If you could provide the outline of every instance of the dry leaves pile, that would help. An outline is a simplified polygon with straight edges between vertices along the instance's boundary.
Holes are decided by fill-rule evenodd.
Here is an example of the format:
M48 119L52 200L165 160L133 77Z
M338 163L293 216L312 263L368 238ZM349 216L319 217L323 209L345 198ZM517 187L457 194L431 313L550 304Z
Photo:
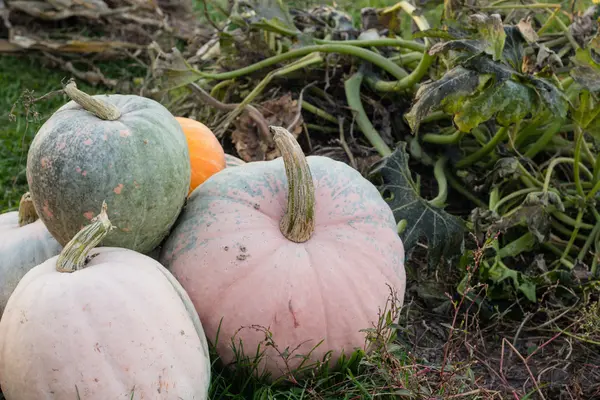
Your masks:
M185 0L42 0L33 1L7 0L0 0L0 53L33 52L41 53L55 64L79 78L93 84L101 83L111 87L116 86L116 82L105 77L99 69L94 65L95 61L104 60L127 59L146 66L146 48L154 41L169 49L179 40L188 41L205 33L194 16L191 0Z

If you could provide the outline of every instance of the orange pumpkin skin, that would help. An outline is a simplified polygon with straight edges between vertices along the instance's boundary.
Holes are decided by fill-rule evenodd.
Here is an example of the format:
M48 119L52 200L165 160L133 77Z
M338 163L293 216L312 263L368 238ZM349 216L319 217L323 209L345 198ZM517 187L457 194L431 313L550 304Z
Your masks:
M175 117L180 124L187 139L190 157L191 167L191 172L190 193L210 177L221 170L225 169L226 163L224 150L216 137L210 129L200 122L189 118L181 117Z
M0 323L0 385L7 400L72 399L100 400L111 399L187 399L206 400L210 378L210 363L206 339L197 315L187 295L169 272L157 262L137 252L121 248L101 247L94 250L97 254L84 269L69 273L56 272L56 256L35 267L24 276L10 298Z

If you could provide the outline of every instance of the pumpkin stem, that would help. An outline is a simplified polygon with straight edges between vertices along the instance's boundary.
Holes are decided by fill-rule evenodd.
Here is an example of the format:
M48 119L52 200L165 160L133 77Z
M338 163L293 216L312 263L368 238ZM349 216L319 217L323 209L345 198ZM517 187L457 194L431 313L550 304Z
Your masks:
M85 266L89 252L100 243L109 232L114 228L109 219L107 213L107 207L106 202L103 202L100 214L92 219L90 224L81 229L65 246L58 257L55 269L59 272L73 272L85 268Z
M291 241L299 243L307 241L311 236L314 230L314 215L315 197L313 181L310 169L305 156L300 146L294 137L289 131L282 127L270 126L269 128L273 136L274 141L283 158L288 182L288 204L284 215L280 223L280 229L283 235Z
M121 114L120 110L113 104L102 101L97 98L93 97L78 89L75 82L72 78L64 88L64 91L70 99L74 101L81 106L87 111L92 113L99 118L105 120L116 120L120 118Z
M20 227L33 223L39 218L34 206L32 198L29 191L22 195L19 206L18 215L18 222Z

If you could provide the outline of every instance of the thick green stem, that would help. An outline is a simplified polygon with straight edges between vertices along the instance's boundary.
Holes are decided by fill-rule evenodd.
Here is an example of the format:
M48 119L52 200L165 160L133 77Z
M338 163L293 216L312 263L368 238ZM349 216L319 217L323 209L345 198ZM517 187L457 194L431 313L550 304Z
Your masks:
M336 124L338 123L337 119L332 115L321 109L309 103L305 100L301 103L301 108L319 117L329 121ZM337 129L334 130L337 132Z
M288 201L285 213L280 222L280 230L285 237L293 242L302 243L309 239L314 231L315 219L315 195L312 175L306 158L300 146L292 134L282 127L269 126L276 145L282 156L288 182Z
M510 257L514 257L525 251L529 250L535 245L536 241L534 236L531 232L527 232L519 238L502 247L498 253L498 257L503 258Z
M584 135L578 125L575 131L576 139L574 155L574 180L576 187L577 193L582 197L586 197L581 183L580 170L580 164L582 144L584 140ZM593 172L590 177L593 179Z
M508 129L505 127L500 127L492 139L478 151L470 154L470 155L460 160L456 164L456 168L460 169L465 168L473 164L481 159L488 154L506 137L508 133Z
M90 224L81 229L65 246L58 257L56 264L56 271L70 273L85 268L86 261L90 251L97 246L114 227L109 220L107 213L107 207L106 202L103 202L100 214L93 218Z
M34 222L39 218L34 206L32 198L29 191L22 195L19 206L18 215L18 222L20 227L30 224Z
M582 221L583 215L584 214L583 209L580 209L577 215L576 220L576 225L573 230L569 239L569 241L566 246L563 252L562 257L562 258L566 258L568 256L571 249L577 237L580 227Z
M558 157L553 159L548 168L545 178L543 189L544 192L548 192L551 178L553 171L556 166L561 163L575 163L575 160L573 158L563 157ZM590 179L594 176L584 165L580 165L581 169L587 174Z
M447 161L447 157L442 157L436 161L434 168L434 176L437 182L438 186L438 195L433 199L428 202L435 207L444 208L447 197L448 191L448 186L446 177L444 169Z
M452 173L449 173L446 177L451 187L459 193L461 194L472 202L478 207L484 208L487 206L485 203L470 192L456 179Z
M374 148L384 157L392 153L391 149L388 146L383 140L371 123L363 107L360 97L360 89L363 78L363 74L361 72L357 72L349 79L344 83L348 106L356 113L356 121L359 127Z
M389 59L397 63L402 66L404 66L421 60L423 56L423 53L419 52L412 52L407 54L403 54L391 57Z
M329 40L315 40L316 43L320 45L345 45L361 47L400 47L419 52L425 51L425 46L422 44L411 40L407 40L399 38L379 38L381 39L363 40L349 40L345 41Z
M427 73L435 57L429 55L427 51L425 51L416 68L408 75L396 81L392 81L374 80L370 83L373 90L381 92L396 92L408 89L416 85Z
M259 62L237 70L220 73L207 73L194 69L192 69L196 74L203 78L218 80L223 80L237 78L284 61L302 57L312 53L339 53L357 57L369 62L379 67L389 73L396 78L400 79L405 76L405 71L392 61L372 51L360 47L338 44L328 44L326 45L317 45L302 47L271 57Z
M428 133L421 136L423 142L431 143L435 144L444 145L456 143L464 136L465 132L457 130L452 134L448 135L436 134Z
M600 180L598 180L590 191L586 196L586 201L587 201L591 200L600 189ZM600 157L599 158L600 160Z
M70 80L64 88L63 90L68 97L89 112L101 119L110 121L119 119L121 115L120 110L113 104L102 101L87 94L78 89L74 80Z
M552 139L555 134L559 132L564 121L562 120L555 120L546 130L542 136L524 153L525 157L532 158L536 156L539 152L543 150L546 146Z
M500 206L511 200L523 195L539 190L536 188L525 188L511 193L499 199L491 209L491 210L496 212L499 210Z

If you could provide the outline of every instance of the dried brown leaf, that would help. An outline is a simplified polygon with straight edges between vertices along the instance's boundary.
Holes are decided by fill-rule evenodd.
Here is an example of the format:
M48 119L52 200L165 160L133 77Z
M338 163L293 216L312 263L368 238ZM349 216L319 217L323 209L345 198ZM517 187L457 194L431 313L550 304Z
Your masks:
M256 161L271 160L281 156L272 139L265 143L260 136L258 128L254 122L247 114L244 114L235 121L235 129L232 134L232 141L241 159L247 162ZM261 103L258 108L262 113L269 125L274 125L287 127L296 119L298 112L298 101L293 99L291 93L287 93L284 95ZM296 137L302 132L302 115L290 132Z

